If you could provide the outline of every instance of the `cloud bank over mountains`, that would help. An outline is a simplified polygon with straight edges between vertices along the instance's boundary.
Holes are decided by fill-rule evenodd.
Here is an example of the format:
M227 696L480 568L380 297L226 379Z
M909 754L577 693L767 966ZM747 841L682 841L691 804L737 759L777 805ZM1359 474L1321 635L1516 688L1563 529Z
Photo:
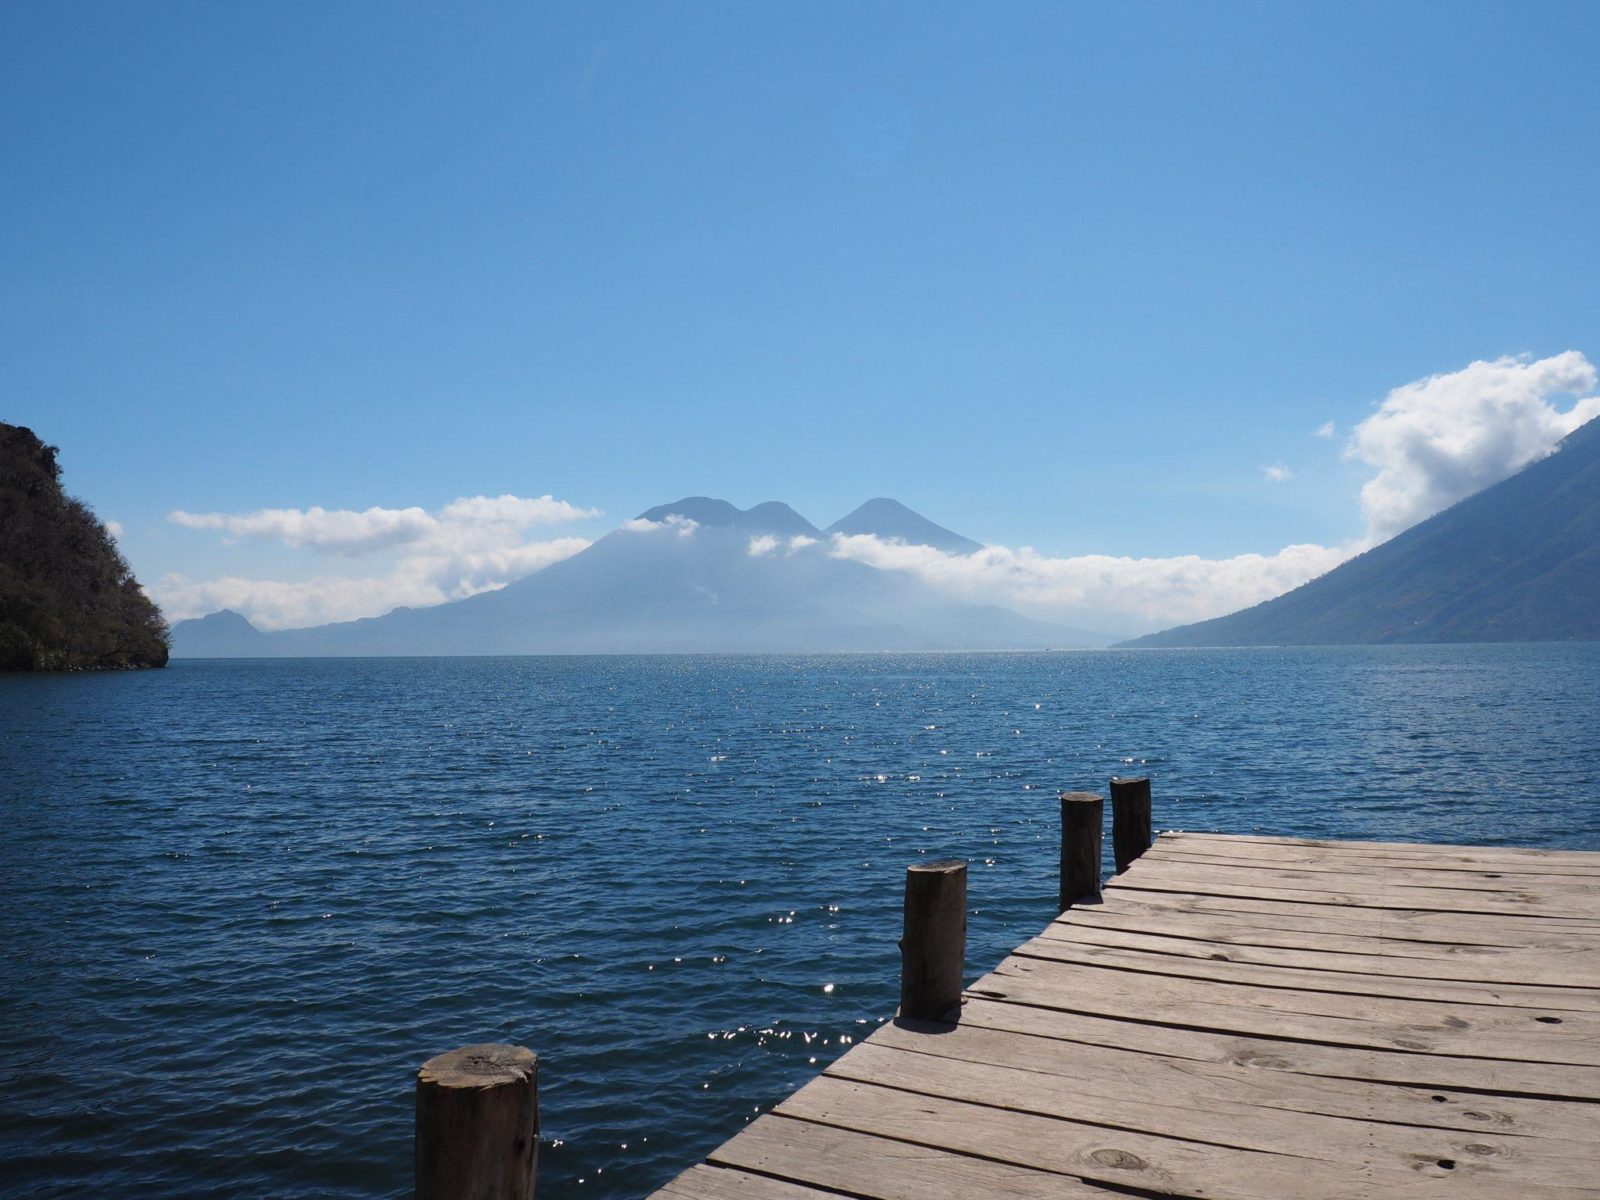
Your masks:
M601 515L599 509L583 509L548 495L532 499L506 494L496 497L479 496L459 498L432 514L419 507L393 509L374 507L362 511L321 509L265 509L242 515L174 511L169 520L186 528L220 530L233 539L256 538L348 557L359 557L396 546L412 544L444 549L465 541L501 541L534 526L567 522Z
M758 557L781 550L786 553L793 554L809 547L819 544L820 539L803 534L797 534L785 539L767 533L750 539L747 546L747 554L752 557ZM836 533L835 538L841 537Z
M177 573L163 577L151 591L171 620L229 608L244 613L261 628L271 630L379 615L399 606L424 607L492 590L583 550L591 543L583 537L529 538L531 529L599 516L599 510L582 508L548 495L532 498L505 495L460 497L433 513L419 507L354 510L268 509L241 515L176 511L168 519L183 528L220 531L228 542L251 538L348 560L393 556L388 570L376 575L352 576L327 574L296 581L250 579L232 576L197 582Z
M1570 351L1543 359L1503 357L1412 382L1389 392L1373 413L1352 427L1343 455L1373 470L1358 496L1365 531L1342 545L1295 544L1270 553L1244 553L1222 558L1090 555L1050 557L1028 547L982 546L961 539L946 549L873 534L832 531L821 536L761 534L747 542L748 557L818 553L908 575L961 599L1025 608L1038 615L1098 623L1110 632L1132 633L1219 616L1281 594L1550 453L1569 432L1600 413L1596 370L1580 352ZM463 497L433 512L418 507L362 510L271 509L245 514L173 512L169 520L183 528L221 533L228 542L254 538L343 560L392 557L388 570L362 576L325 574L299 582L225 577L201 582L170 574L151 590L169 617L177 620L231 607L265 629L280 629L382 614L398 606L424 607L497 589L588 547L581 537L534 537L533 531L601 514L555 497ZM693 538L700 524L676 512L622 522L620 532ZM1291 487L1297 474L1284 463L1262 469L1274 486ZM1335 439L1331 420L1315 431L1319 439Z
M1308 544L1287 547L1272 555L1246 554L1220 559L1186 556L1141 558L1094 555L1051 558L1028 548L986 547L970 555L955 555L924 546L912 546L867 535L836 536L829 553L884 569L905 571L938 588L970 600L1009 604L1040 612L1076 614L1097 626L1121 616L1126 626L1147 629L1197 618L1187 614L1213 616L1270 598L1328 571L1349 556L1349 550Z
M635 533L650 533L663 530L670 531L681 537L691 536L699 526L698 522L691 518L677 513L671 513L659 521L644 517L634 518L623 522L619 528L622 532Z
M1051 558L1028 548L989 547L965 556L863 536L837 540L832 552L882 568L908 571L929 583L963 596L1047 610L1125 614L1151 626L1195 622L1257 604L1308 582L1352 557L1551 453L1565 436L1600 413L1596 370L1580 352L1570 351L1544 359L1510 358L1475 362L1460 371L1428 377L1392 390L1372 414L1354 426L1344 454L1376 470L1359 494L1367 532L1343 545L1295 544L1269 554L1247 553L1225 558L1190 556L1147 558L1095 555ZM1269 483L1287 484L1294 473L1282 464L1262 468ZM1332 438L1336 429L1330 420L1314 432L1318 438ZM1570 396L1575 401L1563 409L1557 402Z

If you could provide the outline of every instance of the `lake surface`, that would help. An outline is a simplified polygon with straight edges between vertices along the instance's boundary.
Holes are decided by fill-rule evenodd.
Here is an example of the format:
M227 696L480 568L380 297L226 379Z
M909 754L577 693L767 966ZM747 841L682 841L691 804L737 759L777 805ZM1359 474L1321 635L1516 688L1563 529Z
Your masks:
M401 1196L410 1192L412 1075L424 1057L474 1040L520 1041L541 1054L541 1196L637 1196L665 1182L891 1015L898 996L896 944L904 866L924 856L970 859L969 977L985 970L1054 915L1058 790L1103 790L1112 773L1152 775L1157 828L1600 849L1600 644L868 657L419 659L179 662L165 672L0 678L0 947L0 1191L9 1196Z

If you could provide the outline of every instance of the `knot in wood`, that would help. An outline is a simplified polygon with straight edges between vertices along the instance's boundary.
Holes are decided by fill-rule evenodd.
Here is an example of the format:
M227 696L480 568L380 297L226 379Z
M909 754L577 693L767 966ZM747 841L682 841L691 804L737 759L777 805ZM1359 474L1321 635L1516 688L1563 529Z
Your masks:
M1089 1156L1094 1163L1100 1166L1114 1169L1137 1170L1145 1169L1148 1164L1139 1156L1128 1151L1114 1148L1102 1148L1092 1152Z

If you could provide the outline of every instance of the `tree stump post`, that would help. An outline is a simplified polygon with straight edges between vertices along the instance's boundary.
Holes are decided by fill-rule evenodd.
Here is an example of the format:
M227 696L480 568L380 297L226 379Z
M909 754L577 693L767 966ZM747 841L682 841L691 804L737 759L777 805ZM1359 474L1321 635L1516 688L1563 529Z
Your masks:
M538 1142L537 1055L523 1047L501 1044L475 1044L433 1057L421 1066L416 1079L415 1200L530 1200L534 1195Z
M1103 841L1104 800L1100 795L1081 792L1065 792L1060 795L1061 831L1059 912L1064 912L1076 902L1100 895L1100 869Z
M967 863L959 861L939 861L913 864L907 868L903 934L900 944L902 959L901 1017L938 1021L959 1005L963 985L967 915Z
M1110 782L1113 819L1112 824L1114 857L1117 873L1122 873L1152 845L1151 792L1149 777L1113 778Z

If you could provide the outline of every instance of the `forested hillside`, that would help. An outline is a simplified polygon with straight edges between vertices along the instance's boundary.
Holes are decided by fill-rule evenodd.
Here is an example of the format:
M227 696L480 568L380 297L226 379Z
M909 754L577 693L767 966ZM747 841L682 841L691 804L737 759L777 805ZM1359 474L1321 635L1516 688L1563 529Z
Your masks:
M44 444L27 428L0 423L0 670L62 670L165 666L168 656L167 627L158 609L145 595L107 530L88 507L62 492L56 448Z

